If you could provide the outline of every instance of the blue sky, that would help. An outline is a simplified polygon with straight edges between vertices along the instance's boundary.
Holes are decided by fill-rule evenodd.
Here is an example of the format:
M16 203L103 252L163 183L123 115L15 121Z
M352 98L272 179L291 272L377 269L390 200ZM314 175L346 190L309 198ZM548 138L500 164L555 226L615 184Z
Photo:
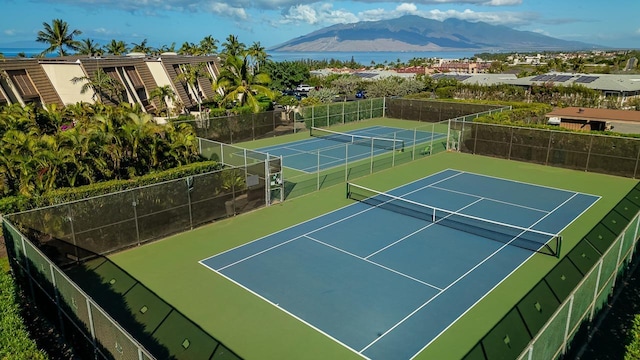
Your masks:
M248 45L258 41L267 48L333 24L388 19L410 14L438 20L453 18L507 26L520 30L533 31L561 39L581 41L615 48L640 48L640 23L636 20L640 11L640 0L422 0L411 2L376 1L256 0L7 0L0 0L0 47L44 47L34 40L45 22L49 23L56 18L66 21L71 28L83 31L78 39L90 38L102 44L114 39L124 41L128 44L142 42L145 38L152 47L175 44L177 49L185 41L196 43L209 34L222 43L229 34L237 35L240 41Z

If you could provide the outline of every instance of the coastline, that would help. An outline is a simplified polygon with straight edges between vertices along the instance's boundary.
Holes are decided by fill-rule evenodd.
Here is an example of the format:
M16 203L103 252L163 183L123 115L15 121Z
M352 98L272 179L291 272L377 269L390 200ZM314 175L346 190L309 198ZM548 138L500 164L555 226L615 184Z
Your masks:
M397 51L383 52L379 51L357 52L295 52L273 51L266 51L270 59L277 62L286 61L311 60L326 61L334 60L347 61L353 60L363 65L369 65L373 62L379 64L393 62L406 62L414 58L431 58L454 59L470 58L474 56L476 52L464 51ZM0 51L6 59L15 57L20 53L24 53L27 59L38 55L45 49L33 48L20 48L0 47ZM58 54L48 54L46 58L55 57Z

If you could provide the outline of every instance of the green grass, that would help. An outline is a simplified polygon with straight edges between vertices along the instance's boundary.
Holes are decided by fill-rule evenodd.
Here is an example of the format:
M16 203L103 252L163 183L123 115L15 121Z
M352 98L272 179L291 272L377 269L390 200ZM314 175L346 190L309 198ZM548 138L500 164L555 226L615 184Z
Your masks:
M241 356L248 359L356 359L360 357L336 342L199 264L198 261L218 253L349 204L345 196L344 183L266 208L225 220L134 249L112 255L113 260ZM412 162L359 179L354 182L384 191L449 168L603 196L602 198L564 231L563 256L636 184L635 180L465 154L447 152ZM464 356L541 278L559 261L555 257L536 255L475 306L419 355L417 359L458 359ZM380 120L372 120L356 124L370 126ZM254 147L266 146L269 138Z
M0 314L2 314L0 318L0 358L7 360L31 359L35 360L42 359L47 359L46 354L37 348L35 341L30 338L22 317L20 311L20 307L18 301L18 291L13 279L9 272L8 258L0 258Z

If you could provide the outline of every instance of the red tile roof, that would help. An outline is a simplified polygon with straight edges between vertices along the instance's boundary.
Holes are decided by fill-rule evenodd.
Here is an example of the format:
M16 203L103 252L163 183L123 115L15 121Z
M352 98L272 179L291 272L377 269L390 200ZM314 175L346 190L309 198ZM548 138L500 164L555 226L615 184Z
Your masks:
M575 107L569 107L565 108L559 108L555 109L551 112L546 114L546 117L556 117L584 120L603 121L619 121L636 122L640 123L640 111L628 110L619 110Z

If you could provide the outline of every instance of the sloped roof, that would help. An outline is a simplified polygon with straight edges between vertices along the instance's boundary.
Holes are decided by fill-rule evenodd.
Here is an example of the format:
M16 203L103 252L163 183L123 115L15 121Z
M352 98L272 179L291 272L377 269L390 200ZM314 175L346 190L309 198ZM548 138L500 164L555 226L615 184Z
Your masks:
M640 123L640 111L628 110L620 110L606 109L590 108L568 107L566 108L558 108L545 115L547 117L556 117L568 119L572 119L590 121L616 121Z

